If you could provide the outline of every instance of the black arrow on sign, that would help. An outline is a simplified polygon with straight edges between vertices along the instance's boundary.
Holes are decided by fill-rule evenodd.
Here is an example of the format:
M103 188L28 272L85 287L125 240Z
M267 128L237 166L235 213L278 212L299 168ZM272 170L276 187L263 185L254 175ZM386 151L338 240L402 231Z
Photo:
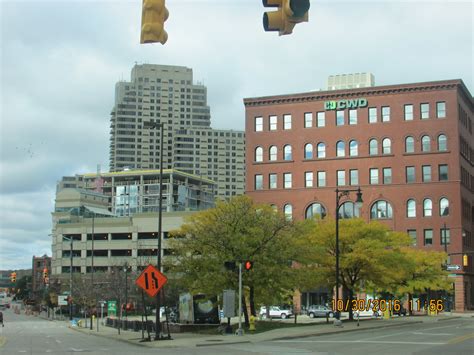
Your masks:
M155 287L153 288L158 289L158 280L155 276L155 274L153 271L151 274L151 277L155 286Z
M148 291L149 287L148 278L148 273L146 273L144 274L145 282L145 287Z

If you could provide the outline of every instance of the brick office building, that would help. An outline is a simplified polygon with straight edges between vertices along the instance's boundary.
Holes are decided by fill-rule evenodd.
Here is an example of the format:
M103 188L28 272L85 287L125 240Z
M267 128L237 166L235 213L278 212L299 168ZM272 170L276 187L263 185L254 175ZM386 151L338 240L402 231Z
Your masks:
M364 203L360 212L355 205L355 193L342 205L339 212L342 218L359 216L366 220L380 220L395 230L408 232L416 248L441 251L445 248L441 239L445 229L450 265L460 265L460 271L451 271L454 287L456 310L474 309L473 227L474 215L474 140L472 132L473 114L473 98L461 80L444 81L315 92L243 99L246 109L246 193L256 201L271 204L293 218L299 220L318 214L335 216L336 187L347 189L361 186ZM315 297L305 296L303 304L320 303L330 296L328 290L318 290ZM463 267L463 256L467 253L469 265Z

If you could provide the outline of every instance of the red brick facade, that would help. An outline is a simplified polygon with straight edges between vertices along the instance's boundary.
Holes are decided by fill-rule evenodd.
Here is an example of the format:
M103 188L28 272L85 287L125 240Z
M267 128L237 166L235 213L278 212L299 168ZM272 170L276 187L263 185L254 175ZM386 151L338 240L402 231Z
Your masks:
M343 189L362 188L364 203L359 215L366 220L378 219L395 230L416 232L416 247L433 250L445 250L440 240L444 224L449 232L450 242L446 249L451 256L451 264L462 265L462 254L473 254L474 175L473 98L461 80L444 81L332 91L323 91L289 95L245 99L246 113L246 193L256 201L271 204L283 212L285 205L290 206L293 219L304 219L309 205L319 203L329 215L335 216L336 187ZM474 309L474 270L471 265L452 272L456 284L455 297L456 310ZM336 125L336 110L344 113L343 125ZM284 188L285 174L291 174L291 187ZM291 155L284 156L285 145L291 146ZM408 182L406 177L414 172L414 182ZM276 180L270 189L270 173ZM355 193L351 193L347 201L355 201ZM313 145L311 155L309 148L305 151L306 144ZM325 126L317 125L321 122L324 114ZM324 186L321 172L325 172ZM338 175L341 183L337 187Z

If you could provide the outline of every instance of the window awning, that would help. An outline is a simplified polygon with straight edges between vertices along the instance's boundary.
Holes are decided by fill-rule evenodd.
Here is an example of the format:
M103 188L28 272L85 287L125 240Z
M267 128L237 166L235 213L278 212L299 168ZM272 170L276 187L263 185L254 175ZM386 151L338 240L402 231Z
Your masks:
M114 216L116 215L104 208L95 207L89 206L84 206L86 209L95 214L98 215Z

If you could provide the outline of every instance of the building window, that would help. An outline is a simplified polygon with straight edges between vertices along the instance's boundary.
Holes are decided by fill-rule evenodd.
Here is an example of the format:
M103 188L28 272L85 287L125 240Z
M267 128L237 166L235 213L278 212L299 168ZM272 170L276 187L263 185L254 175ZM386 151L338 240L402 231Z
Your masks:
M429 119L429 104L427 103L422 103L420 106L421 118L422 120L427 119Z
M305 159L312 159L313 157L313 148L312 144L306 144L304 150L305 148Z
M372 168L369 170L370 174L370 184L374 185L379 183L379 176L378 174L379 172L377 168Z
M292 160L292 149L291 145L285 145L284 148L284 160L288 160L286 161Z
M326 185L326 172L324 171L318 171L317 175L318 177L318 187L325 187Z
M317 157L320 158L325 158L326 154L325 153L325 144L323 143L319 143L317 146Z
M326 215L326 210L324 206L322 204L318 203L313 203L306 209L305 216L306 219L310 219L316 217L323 219Z
M274 131L277 130L277 116L273 115L269 116L269 127L270 131Z
M382 122L389 122L390 120L390 108L389 106L385 106L383 107L382 108Z
M442 134L441 133L438 137L438 151L447 151L447 139L446 135Z
M437 118L445 118L446 116L446 103L444 102L437 102Z
M446 228L441 228L440 231L440 245L450 245L450 229Z
M409 199L407 202L407 217L411 218L415 218L416 216L416 203L414 199Z
M360 216L359 209L356 204L350 201L347 201L340 206L339 209L338 214L339 212L339 218L344 219L349 219Z
M325 112L318 112L317 115L317 127L325 127Z
M292 218L292 205L290 204L285 204L284 207L284 213L285 217L287 220L291 220Z
M431 217L432 215L432 200L430 199L424 199L423 204L423 213L424 217Z
M438 166L439 180L440 181L448 181L448 165L444 164Z
M416 230L407 230L407 233L411 239L412 243L412 246L416 246L417 244L417 235Z
M376 107L372 107L368 109L368 113L369 115L368 119L369 123L376 123L377 121L377 109Z
M410 136L407 136L405 140L405 152L408 153L414 153L414 146L415 148L414 142L414 138Z
M342 141L338 141L336 145L336 153L337 157L344 157L345 155L345 143Z
M305 187L313 187L313 172L305 172Z
M277 187L277 174L269 174L269 189L276 189Z
M371 212L371 219L392 219L393 217L393 212L391 204L386 201L381 200L376 202L372 205Z
M357 123L357 111L356 109L352 109L350 110L349 111L349 125L356 125Z
M292 116L289 114L285 114L284 116L283 114L284 124L284 129L287 130L291 129L292 123Z
M359 185L358 171L357 169L354 169L350 170L350 182L349 180L350 185Z
M349 144L350 146L350 156L358 156L358 142L355 140L351 140Z
M388 138L384 138L382 142L382 146L383 154L391 154L391 140Z
M408 104L404 106L404 115L405 121L408 121L413 120L413 105L409 104Z
M313 117L311 112L304 114L304 126L305 128L309 128L312 127L312 121Z
M423 182L431 182L431 166L427 165L423 165L425 166L422 166L422 176Z
M391 184L392 182L392 169L390 168L383 168L383 184Z
M258 132L263 131L263 117L255 117L255 131Z
M277 156L278 150L276 146L271 146L269 150L269 160L271 161L275 161L277 160Z
M409 183L415 183L416 178L415 175L415 167L411 166L407 166L406 169L406 182Z
M338 170L337 173L337 186L344 186L345 184L345 171L343 170Z
M263 188L263 176L261 175L255 175L255 190L262 190Z
M257 147L255 150L255 161L258 162L262 162L263 160L263 148L261 147Z
M371 139L369 142L369 155L377 155L378 153L378 143L376 139Z
M284 173L284 188L286 189L288 189L292 188L292 174L290 173Z
M431 229L425 229L424 232L424 245L432 245L433 243L433 230Z
M340 110L336 111L336 126L340 126L344 125L344 120L345 122L344 116L344 112L343 110Z
M441 198L439 204L440 212L440 216L448 216L449 214L449 200L446 198Z
M430 137L426 135L422 137L422 152L430 152L431 148L431 146Z

